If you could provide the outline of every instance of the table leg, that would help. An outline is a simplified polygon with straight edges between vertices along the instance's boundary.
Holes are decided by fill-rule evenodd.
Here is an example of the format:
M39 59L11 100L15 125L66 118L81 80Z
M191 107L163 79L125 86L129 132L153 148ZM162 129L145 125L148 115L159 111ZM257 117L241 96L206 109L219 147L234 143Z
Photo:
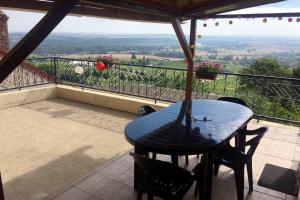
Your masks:
M246 135L241 134L239 137L239 143L240 151L245 152L245 147L246 139Z
M239 133L235 135L235 147L238 147L239 145L239 139L240 133Z
M204 171L202 184L202 188L199 195L199 199L202 200L211 200L212 194L212 187L213 169L213 153L208 153L203 155L204 163Z
M178 155L171 155L171 160L172 164L179 166L178 165Z
M245 150L246 136L247 135L243 134L243 130L247 130L247 125L245 125L245 126L241 128L240 132L236 135L235 139L235 143L236 147L241 147L241 149L239 149L243 152L245 152Z
M140 181L142 177L142 173L140 169L136 163L134 163L134 189L137 190L138 190ZM137 154L143 154L144 152L140 149L136 147L135 146L134 152Z

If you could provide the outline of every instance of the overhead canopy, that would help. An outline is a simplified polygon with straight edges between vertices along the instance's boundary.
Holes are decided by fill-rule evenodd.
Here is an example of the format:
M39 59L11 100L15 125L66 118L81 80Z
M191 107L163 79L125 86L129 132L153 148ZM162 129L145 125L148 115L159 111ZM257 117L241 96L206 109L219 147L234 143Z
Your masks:
M181 21L196 17L203 17L245 8L283 1L284 0L204 0L118 0L120 1L112 0L79 0L75 7L71 10L70 14L77 15L81 15L95 17L101 17L119 19L142 21L169 23L170 21L170 17L176 17ZM0 0L0 7L8 9L16 9L41 12L45 12L51 9L55 3L53 0Z

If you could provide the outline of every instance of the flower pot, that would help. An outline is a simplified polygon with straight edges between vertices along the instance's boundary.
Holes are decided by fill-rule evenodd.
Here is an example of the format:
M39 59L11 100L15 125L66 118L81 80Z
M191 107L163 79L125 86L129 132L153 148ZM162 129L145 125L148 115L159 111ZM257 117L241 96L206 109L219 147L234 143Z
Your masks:
M198 79L215 80L218 74L221 70L220 64L207 61L201 63L195 67L196 76Z
M109 69L114 65L111 63L105 63L106 68Z
M197 73L196 71L196 75L197 79L213 80L216 80L217 76L217 74L213 73Z

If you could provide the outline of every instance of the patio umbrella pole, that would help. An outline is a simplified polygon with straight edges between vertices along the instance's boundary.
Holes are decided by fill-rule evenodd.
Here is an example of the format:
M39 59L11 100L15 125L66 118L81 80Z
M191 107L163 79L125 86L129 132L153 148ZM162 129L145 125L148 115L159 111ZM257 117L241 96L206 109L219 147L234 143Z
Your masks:
M186 84L185 101L187 101L185 112L188 114L192 114L191 113L192 88L193 74L194 60L195 48L196 32L197 24L197 20L195 19L191 19L190 34L190 38L189 45L188 45L179 21L176 17L175 19L172 20L172 24L175 32L182 48L188 62L187 73Z

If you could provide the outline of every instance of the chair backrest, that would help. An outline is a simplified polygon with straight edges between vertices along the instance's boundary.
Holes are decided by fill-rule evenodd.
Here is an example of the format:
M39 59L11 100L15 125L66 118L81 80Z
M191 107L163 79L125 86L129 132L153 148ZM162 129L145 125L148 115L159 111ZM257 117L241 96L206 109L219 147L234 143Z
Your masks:
M193 183L194 179L193 175L188 171L173 164L168 162L151 159L135 153L130 153L131 156L133 156L135 162L143 173L144 179L144 186L149 194L160 197L164 199L172 199L172 195L175 195L176 192L178 196L183 196L189 189Z
M148 105L144 105L145 106L141 106L139 109L138 107L138 115L141 117L149 114L153 112L158 111L156 109Z
M262 127L261 127L255 130L248 131L248 134L246 129L245 134L248 135L256 135L256 136L252 138L245 143L245 146L250 146L250 147L246 154L248 158L249 157L252 157L257 147L265 133L268 131L268 127L264 127L266 126Z
M1 171L0 174L0 200L5 200L4 197L3 185L2 184Z
M245 101L239 98L235 97L221 97L216 100L218 100L231 102L246 106L247 107L249 107Z

